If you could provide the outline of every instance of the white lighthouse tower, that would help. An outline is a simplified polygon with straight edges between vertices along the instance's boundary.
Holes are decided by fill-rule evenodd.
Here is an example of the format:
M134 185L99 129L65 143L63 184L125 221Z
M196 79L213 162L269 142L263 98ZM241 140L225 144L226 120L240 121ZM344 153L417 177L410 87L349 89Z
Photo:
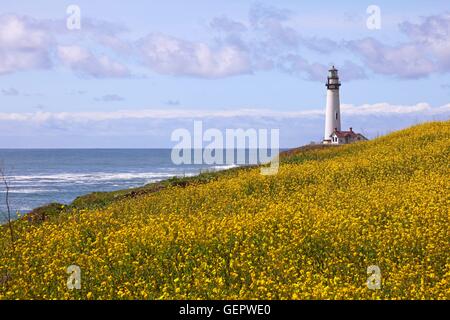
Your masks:
M325 119L324 144L331 143L331 135L336 131L341 131L340 101L339 94L339 88L342 84L339 82L338 71L333 65L329 71L326 85L327 89L326 112Z

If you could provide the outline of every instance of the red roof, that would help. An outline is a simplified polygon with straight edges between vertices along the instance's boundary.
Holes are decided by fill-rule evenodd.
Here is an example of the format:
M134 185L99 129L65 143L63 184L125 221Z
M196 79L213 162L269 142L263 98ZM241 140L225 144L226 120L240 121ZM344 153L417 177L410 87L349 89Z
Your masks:
M358 135L358 134L352 131L335 131L332 133L336 134L336 136L340 138L351 137L357 137Z

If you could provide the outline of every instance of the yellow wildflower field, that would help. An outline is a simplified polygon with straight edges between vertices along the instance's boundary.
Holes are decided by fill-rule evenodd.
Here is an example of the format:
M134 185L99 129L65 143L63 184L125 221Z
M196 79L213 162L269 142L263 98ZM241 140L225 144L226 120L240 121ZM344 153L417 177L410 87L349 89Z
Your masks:
M278 174L271 176L261 175L258 168L240 170L208 182L168 188L153 193L118 201L102 209L75 210L39 224L32 224L22 219L14 224L16 240L11 244L8 228L3 227L0 234L0 299L450 299L450 237L449 218L450 196L450 121L423 124L363 143L293 152L283 157ZM81 288L69 290L67 268L72 265L79 266ZM378 266L381 285L375 288L368 286L368 266Z

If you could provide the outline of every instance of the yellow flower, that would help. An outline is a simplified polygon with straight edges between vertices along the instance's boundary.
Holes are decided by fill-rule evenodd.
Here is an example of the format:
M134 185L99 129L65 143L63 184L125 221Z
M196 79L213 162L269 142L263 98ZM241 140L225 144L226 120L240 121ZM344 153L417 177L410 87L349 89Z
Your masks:
M0 299L222 299L447 299L450 295L450 268L448 238L449 179L450 121L439 123L428 123L367 142L335 147L316 146L300 149L282 157L278 175L262 177L259 168L246 168L211 174L211 178L192 178L194 182L176 184L131 197L119 197L108 206L69 210L40 224L19 220L14 223L16 241L12 247L8 228L0 228L0 283ZM366 285L373 274L368 271L368 266L377 266L380 271L381 289L372 290ZM70 265L79 266L81 289L68 290L67 283L75 284L76 274L66 273ZM84 288L91 290L84 295Z

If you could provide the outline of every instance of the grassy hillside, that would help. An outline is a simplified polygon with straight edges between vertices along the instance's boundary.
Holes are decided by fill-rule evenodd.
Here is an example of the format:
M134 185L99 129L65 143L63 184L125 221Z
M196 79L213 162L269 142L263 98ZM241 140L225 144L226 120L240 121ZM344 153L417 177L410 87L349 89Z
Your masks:
M91 195L64 209L55 208L46 219L21 220L14 223L16 241L12 244L6 226L0 232L0 298L127 299L195 299L199 298L266 299L349 299L450 298L450 263L449 194L450 121L420 125L371 141L346 146L302 148L284 154L278 175L262 177L258 168L239 169L187 179L178 179L144 188L141 192ZM74 264L82 268L81 290L67 290L67 267ZM381 271L382 286L380 290L368 290L367 285L367 267L377 265Z

